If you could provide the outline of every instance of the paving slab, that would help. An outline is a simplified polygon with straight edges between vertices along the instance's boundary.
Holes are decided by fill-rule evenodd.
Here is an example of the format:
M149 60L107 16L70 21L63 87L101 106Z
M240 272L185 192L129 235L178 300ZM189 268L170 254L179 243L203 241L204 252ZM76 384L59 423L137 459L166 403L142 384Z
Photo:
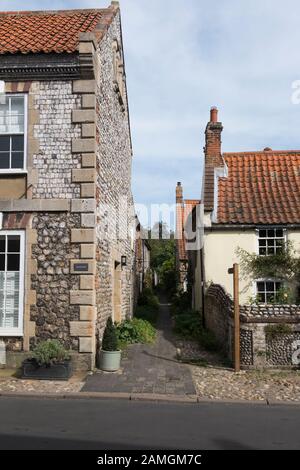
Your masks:
M178 361L175 337L172 331L172 322L170 314L170 305L166 303L161 303L159 312L157 341L153 345L133 345L128 348L122 360L121 369L118 373L107 373L99 371L88 377L82 391L85 392L111 392L139 394L153 394L177 396L194 395L196 392L189 366Z

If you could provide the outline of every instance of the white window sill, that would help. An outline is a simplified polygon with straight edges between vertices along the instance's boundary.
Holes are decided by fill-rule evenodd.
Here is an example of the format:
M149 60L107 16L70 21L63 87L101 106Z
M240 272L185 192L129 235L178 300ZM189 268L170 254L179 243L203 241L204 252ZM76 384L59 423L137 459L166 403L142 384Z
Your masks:
M0 169L0 174L5 175L22 175L23 173L25 176L28 172L27 170L23 170L13 169L12 170Z
M8 337L23 338L24 334L22 330L16 329L8 329L10 328L2 329L0 327L0 338L3 337Z

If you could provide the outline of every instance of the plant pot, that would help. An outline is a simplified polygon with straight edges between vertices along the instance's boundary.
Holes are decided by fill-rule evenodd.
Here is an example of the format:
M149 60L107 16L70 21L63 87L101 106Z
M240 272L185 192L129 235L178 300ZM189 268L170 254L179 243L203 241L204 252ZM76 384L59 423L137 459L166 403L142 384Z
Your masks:
M71 377L72 373L72 366L71 361L66 361L59 363L54 364L50 366L39 366L35 360L27 360L23 361L22 366L22 379L44 380L67 381Z
M107 372L115 372L119 370L120 369L121 357L121 351L105 351L101 350L100 353L100 369Z

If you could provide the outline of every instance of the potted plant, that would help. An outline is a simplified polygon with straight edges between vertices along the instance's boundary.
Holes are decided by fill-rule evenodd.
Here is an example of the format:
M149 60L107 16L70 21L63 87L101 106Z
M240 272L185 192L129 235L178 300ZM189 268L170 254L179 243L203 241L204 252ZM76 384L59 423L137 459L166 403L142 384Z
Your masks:
M67 380L71 377L72 371L70 355L58 340L47 340L39 343L34 350L31 356L22 363L22 378L25 379L48 380Z
M107 321L106 327L104 333L102 343L102 348L100 352L100 369L107 372L115 372L120 369L121 357L121 351L118 347L118 340L116 332L116 328L110 316Z

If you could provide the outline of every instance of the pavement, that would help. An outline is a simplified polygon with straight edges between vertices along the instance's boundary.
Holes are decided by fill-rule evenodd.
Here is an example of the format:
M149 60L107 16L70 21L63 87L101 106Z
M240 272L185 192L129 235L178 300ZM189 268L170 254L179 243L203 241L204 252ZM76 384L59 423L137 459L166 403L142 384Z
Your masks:
M66 382L23 380L17 378L14 371L0 369L0 396L7 397L56 398L73 400L96 399L156 402L199 403L230 403L251 402L269 405L278 403L300 405L300 371L242 371L236 374L224 365L224 359L217 354L209 352L197 342L175 337L172 330L172 320L170 316L168 304L162 303L160 307L157 341L152 345L132 345L124 352L120 371L114 374L98 371L91 375L81 374L74 374L70 380ZM180 350L181 362L176 359Z
M255 404L180 404L114 400L78 400L6 398L0 396L0 450L45 450L86 450L90 449L101 450L194 450L265 450L300 449L300 407L290 406L270 406Z
M160 304L160 309L157 327L158 330L156 344L144 345L139 344L130 346L123 355L122 363L120 372L112 374L99 371L88 377L82 391L87 392L94 392L167 395L172 396L184 396L195 395L196 391L189 366L178 361L177 356L176 343L174 335L172 331L172 323L169 304Z

